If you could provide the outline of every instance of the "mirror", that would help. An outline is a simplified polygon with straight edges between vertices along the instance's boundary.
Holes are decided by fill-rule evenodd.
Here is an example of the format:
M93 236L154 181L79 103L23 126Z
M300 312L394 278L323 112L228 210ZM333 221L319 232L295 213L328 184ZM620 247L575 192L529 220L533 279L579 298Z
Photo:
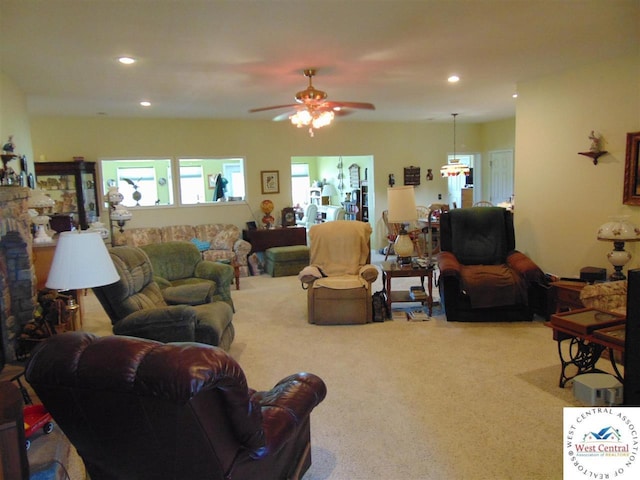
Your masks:
M184 205L233 201L241 201L245 199L244 159L239 157L221 157L219 158L181 158L178 162L179 169L180 203Z
M154 159L104 159L100 161L103 183L103 196L111 186L117 186L124 199L122 203L125 207L144 206L165 206L174 204L172 185L172 179L171 160L166 158L158 158Z
M639 162L640 140L640 132L627 133L627 135L624 186L623 203L627 205L640 205L640 187Z

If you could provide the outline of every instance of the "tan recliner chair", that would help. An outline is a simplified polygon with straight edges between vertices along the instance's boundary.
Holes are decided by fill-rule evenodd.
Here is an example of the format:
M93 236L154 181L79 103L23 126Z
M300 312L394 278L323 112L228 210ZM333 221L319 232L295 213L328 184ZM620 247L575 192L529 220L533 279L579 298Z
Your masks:
M332 324L364 324L372 321L372 302L371 285L378 277L378 269L370 264L370 236L372 232L371 226L366 222L339 220L315 225L309 230L310 246L310 265L299 274L299 278L308 292L308 322L325 325Z

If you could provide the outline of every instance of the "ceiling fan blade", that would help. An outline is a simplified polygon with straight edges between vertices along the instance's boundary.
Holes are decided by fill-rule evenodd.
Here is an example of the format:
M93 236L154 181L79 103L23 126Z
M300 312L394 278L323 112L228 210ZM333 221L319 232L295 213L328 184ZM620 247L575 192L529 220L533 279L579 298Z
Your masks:
M300 105L296 103L297 104L290 104L273 106L257 108L249 110L249 113L252 113L265 111L284 108L289 108L294 107Z
M342 117L356 113L352 110L340 109L342 110L333 110L334 115L337 117Z
M359 102L337 101L326 101L325 104L332 108L340 107L349 108L362 109L375 110L375 106L373 104L364 102Z
M276 116L271 120L275 121L279 121L290 120L288 119L298 111L296 110L292 110L280 114Z

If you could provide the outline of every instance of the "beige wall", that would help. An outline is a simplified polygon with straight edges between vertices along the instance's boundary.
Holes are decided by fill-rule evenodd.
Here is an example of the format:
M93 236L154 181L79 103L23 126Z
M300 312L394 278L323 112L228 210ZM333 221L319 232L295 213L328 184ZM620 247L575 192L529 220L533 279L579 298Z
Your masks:
M595 240L596 228L614 214L628 214L640 225L640 209L622 205L622 193L626 132L640 131L640 59L637 55L562 73L519 84L516 118L479 125L464 124L462 112L458 124L458 149L460 153L481 152L485 160L487 151L515 147L516 234L518 248L533 256L544 270L565 276L575 276L583 265L608 266L605 257L611 245ZM274 169L289 173L291 156L373 155L374 159L374 180L376 212L376 244L381 247L384 230L379 220L381 211L385 209L388 173L394 173L400 185L404 166L414 165L422 168L421 184L416 190L417 203L425 205L437 201L438 192L446 196L446 180L439 177L438 169L452 149L452 123L383 123L341 122L318 132L314 139L284 123L252 121L177 120L41 117L30 119L34 155L49 161L69 160L75 155L84 155L88 160L120 156L239 155L247 158L248 205L213 205L157 210L136 210L132 226L161 225L176 223L228 222L242 225L254 215L259 217L260 189L259 170ZM596 166L576 152L588 149L591 129L603 134L609 154ZM281 194L272 196L278 210L290 203L290 186L287 180L281 182ZM433 168L436 175L432 183L425 180L426 168ZM11 92L22 106L25 101L19 92ZM634 267L640 266L640 254L631 262ZM8 90L3 78L3 103ZM3 105L0 116L4 123L7 117ZM629 245L634 254L637 245Z
M246 158L247 204L233 205L210 205L181 208L163 208L160 215L158 209L134 209L134 218L129 226L140 226L214 222L229 222L243 227L246 221L262 217L258 204L266 197L260 193L260 170L280 170L280 194L267 196L275 202L276 211L291 204L289 175L291 158L297 156L373 156L375 175L369 170L369 179L374 178L376 218L374 245L381 244L385 232L379 216L386 207L386 192L388 173L394 173L398 184L402 184L403 167L421 166L421 185L416 188L416 204L427 205L436 201L439 193L446 199L447 182L436 174L452 147L452 123L339 122L317 132L313 139L305 131L293 128L287 122L252 121L187 120L55 117L35 117L31 119L34 151L39 161L65 161L80 155L90 161L105 157L154 156L242 156ZM482 147L479 125L458 124L457 137L469 151L480 151ZM433 168L436 175L433 181L425 181L427 168Z
M12 80L3 73L0 72L0 148L7 140L9 135L13 135L13 141L16 145L15 153L27 156L29 172L33 172L33 155L31 134L29 121L27 113L27 108L26 99L22 92L17 88ZM8 164L19 172L19 166L15 160Z
M582 266L608 267L609 274L612 269L605 254L613 248L610 243L596 241L597 228L613 215L630 215L633 222L640 226L640 208L622 205L626 133L640 130L640 55L600 63L519 84L516 117L516 158L515 162L516 228L518 247L532 256L544 270L564 276L577 275ZM588 151L590 144L588 137L592 129L602 135L608 155L601 157L596 167L589 158L576 154L580 151ZM634 243L626 246L635 256L630 265L636 268L640 265L640 251Z

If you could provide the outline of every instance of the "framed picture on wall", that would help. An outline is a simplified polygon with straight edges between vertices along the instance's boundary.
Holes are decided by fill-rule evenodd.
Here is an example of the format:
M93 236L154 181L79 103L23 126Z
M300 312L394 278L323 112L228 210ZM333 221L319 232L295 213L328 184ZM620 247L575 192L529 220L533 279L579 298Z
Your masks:
M640 132L632 132L627 134L624 182L623 203L627 205L640 205Z
M261 177L262 194L274 194L279 193L279 171L260 171Z

